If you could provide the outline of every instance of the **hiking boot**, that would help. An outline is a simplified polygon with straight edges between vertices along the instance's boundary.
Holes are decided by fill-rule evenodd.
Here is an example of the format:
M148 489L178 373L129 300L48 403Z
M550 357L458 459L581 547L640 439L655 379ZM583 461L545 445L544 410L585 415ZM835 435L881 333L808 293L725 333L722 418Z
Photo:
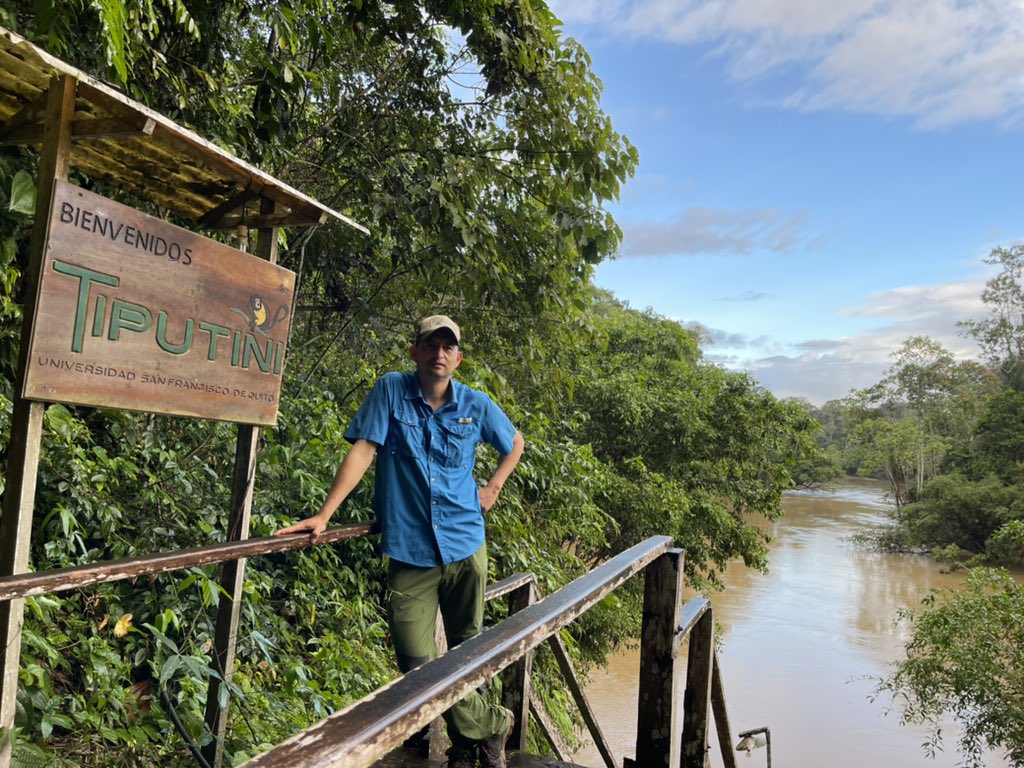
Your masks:
M448 759L445 765L449 768L477 768L477 762L475 750L469 751L464 749L453 747L447 751Z
M480 755L483 768L506 768L505 750L506 742L513 728L515 720L513 713L506 709L507 719L504 729L480 743Z
M407 738L403 743L404 748L420 758L428 758L430 754L430 726L428 725Z

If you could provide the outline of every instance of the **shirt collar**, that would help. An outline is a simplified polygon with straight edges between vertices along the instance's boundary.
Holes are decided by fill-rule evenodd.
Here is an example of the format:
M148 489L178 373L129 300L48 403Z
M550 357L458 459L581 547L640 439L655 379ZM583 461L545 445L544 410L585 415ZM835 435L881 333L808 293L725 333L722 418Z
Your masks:
M425 403L425 399L419 379L418 374L414 371L407 374L407 383L405 395L405 399L410 400L419 400ZM449 400L442 408L449 406L458 407L460 389L465 386L451 378L450 383L450 390L451 396Z

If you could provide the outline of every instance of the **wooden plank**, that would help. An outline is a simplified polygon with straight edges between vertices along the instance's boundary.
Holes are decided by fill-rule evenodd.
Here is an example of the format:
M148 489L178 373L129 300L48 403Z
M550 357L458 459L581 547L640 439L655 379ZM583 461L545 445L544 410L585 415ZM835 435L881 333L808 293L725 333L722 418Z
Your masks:
M74 141L127 136L149 136L155 125L152 120L137 120L137 124L114 118L105 119L77 119L72 126L72 137ZM0 145L14 146L39 143L42 139L43 125L26 125L19 128L5 131L0 138Z
M21 573L0 577L0 601L71 590L179 569L228 561L237 558L265 555L313 546L307 533L298 533L285 536L271 536L237 542L218 543L190 549L108 561L73 567L25 574ZM361 537L377 531L375 523L355 523L329 528L319 537L315 546L325 545Z
M275 768L283 765L310 768L366 768L446 709L572 621L670 548L673 539L659 535L636 545L544 599L470 638L442 657L414 669L351 706L336 713L245 764L246 768Z
M48 92L43 92L33 101L27 104L0 125L0 141L13 132L28 126L39 132L41 142L48 100Z
M281 226L313 226L326 223L327 219L324 215L308 211L284 212L270 216L248 215L244 218L238 214L225 215L215 222L209 223L208 228L215 231L229 230L241 224L247 224L254 227Z
M555 634L548 639L549 644L554 652L555 658L568 688L579 710L585 725L593 741L607 768L618 768L618 764L606 739L586 696L582 686L576 675L571 659L559 635Z
M212 768L219 768L223 761L223 741L228 722L228 684L232 681L244 583L245 559L237 559L224 564L220 584L227 597L219 601L214 643L213 666L220 674L221 679L210 678L205 719L213 740L203 747L203 755ZM228 534L229 541L240 541L248 539L256 469L259 428L242 424L238 429L231 495ZM271 264L276 264L278 253L278 229L272 228L258 231L256 258ZM272 201L264 199L261 203L261 210L271 214L276 206Z
M640 655L638 711L635 760L636 764L653 768L675 768L679 759L676 698L679 675L677 633L680 623L680 611L684 556L681 550L673 550L663 555L646 570Z
M535 595L539 596L537 592L535 576L530 573L518 573L488 585L485 591L485 603L518 590L528 585L531 585Z
M203 228L216 229L218 224L228 214L242 208L259 197L259 189L246 189L234 195L204 214L199 219L199 223ZM240 222L236 222L229 227L224 228L234 228Z
M687 662L687 675L684 696L683 728L680 763L681 768L704 768L708 763L708 733L714 648L714 623L712 610L708 609L702 613L691 633Z
M529 651L502 672L502 704L514 714L515 722L507 743L508 749L523 751L526 747L530 714L529 695L531 688L533 653ZM538 591L535 581L531 580L508 594L508 615L512 615L534 604L538 598Z
M28 341L36 321L37 296L42 266L49 236L50 211L55 186L59 180L67 178L71 148L70 127L73 116L76 82L66 76L53 79L48 90L46 133L39 168L36 210L28 265L25 274L27 285L16 380L2 517L0 521L0 577L18 574L27 570L42 427L43 406L23 400L19 393L28 365ZM24 602L20 599L0 602L0 670L2 674L2 689L0 693L0 768L8 768L12 755L12 731L18 682Z
M724 768L737 768L736 758L730 726L722 676L717 652L713 650L713 662L711 700L717 735Z

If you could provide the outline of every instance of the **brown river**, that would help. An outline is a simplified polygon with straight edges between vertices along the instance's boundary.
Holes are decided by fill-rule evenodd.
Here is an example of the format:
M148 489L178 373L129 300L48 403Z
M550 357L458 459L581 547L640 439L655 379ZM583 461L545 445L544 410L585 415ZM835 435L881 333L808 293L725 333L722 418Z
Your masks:
M770 729L773 768L953 768L961 762L956 752L957 726L951 720L944 728L946 750L929 759L920 747L928 732L922 728L900 725L898 712L886 712L889 700L870 701L875 682L900 655L908 630L896 620L900 608L916 608L930 588L959 586L963 576L943 573L929 557L875 553L849 541L855 533L887 523L882 484L850 479L830 490L787 493L784 499L785 516L776 523L760 522L773 535L769 573L763 574L733 563L725 574L726 590L711 597L715 618L720 628L720 659L732 733L768 725ZM634 753L637 690L638 650L620 652L587 686L588 696L617 759ZM759 768L767 763L765 748L738 757L740 767ZM597 767L604 764L590 743L574 759L580 764ZM984 764L990 768L1010 764L994 752ZM716 741L711 751L712 765L722 766Z

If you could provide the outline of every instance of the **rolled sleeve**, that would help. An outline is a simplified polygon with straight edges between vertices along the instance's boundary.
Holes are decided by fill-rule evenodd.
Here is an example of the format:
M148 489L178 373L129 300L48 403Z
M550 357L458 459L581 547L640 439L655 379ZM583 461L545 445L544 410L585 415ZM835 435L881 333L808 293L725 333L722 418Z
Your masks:
M344 434L344 438L350 443L354 443L358 440L365 439L381 447L386 442L389 432L391 410L391 394L393 387L389 386L388 377L384 376L378 379L374 386L362 403L353 420Z
M481 428L481 440L491 445L499 454L503 456L511 452L514 447L514 440L517 430L508 417L487 395L481 395L484 402L484 413Z

